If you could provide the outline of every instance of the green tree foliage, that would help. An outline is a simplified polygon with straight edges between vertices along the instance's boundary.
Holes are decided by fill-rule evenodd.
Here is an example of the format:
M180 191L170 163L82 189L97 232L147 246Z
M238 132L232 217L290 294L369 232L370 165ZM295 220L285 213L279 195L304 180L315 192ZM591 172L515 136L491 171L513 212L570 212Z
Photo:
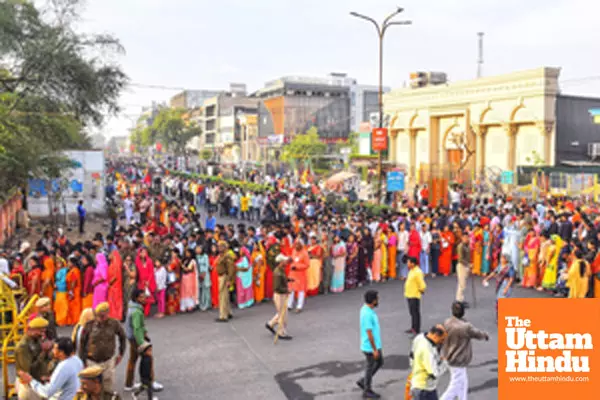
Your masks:
M285 146L282 155L282 160L288 162L302 160L307 160L317 156L321 156L325 154L327 149L327 145L321 141L316 127L312 127L304 134L297 135L292 139L291 143Z
M142 131L142 139L147 145L154 144L151 142L161 142L168 150L172 151L177 155L186 155L186 146L190 140L200 135L202 132L201 128L195 123L186 121L184 117L186 110L184 109L163 108L157 115L152 125L147 132Z
M201 151L200 156L201 159L207 161L213 158L213 151L209 149L205 149Z
M40 7L40 3L26 0L0 0L0 171L0 193L16 186L23 186L29 176L46 177L58 173L65 165L66 160L60 155L63 150L89 148L90 142L85 132L88 128L101 125L106 116L118 112L118 97L127 80L126 76L114 62L105 61L123 50L117 40L109 36L78 33L76 26L79 20L80 0L53 0Z

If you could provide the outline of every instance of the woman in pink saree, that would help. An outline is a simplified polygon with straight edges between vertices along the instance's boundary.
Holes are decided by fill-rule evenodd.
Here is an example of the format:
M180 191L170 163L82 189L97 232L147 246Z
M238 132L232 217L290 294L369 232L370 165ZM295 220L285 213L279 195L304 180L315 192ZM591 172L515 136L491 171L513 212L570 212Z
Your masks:
M93 307L94 309L100 304L107 301L108 297L108 263L104 254L99 252L96 256L96 267L94 273L92 284L94 289L93 294Z
M110 263L108 271L108 280L109 284L108 293L108 301L110 306L109 313L110 317L120 321L123 316L123 284L122 282L123 278L122 274L123 270L123 265L121 257L118 251L114 249L110 256Z
M145 316L149 316L151 307L154 302L154 294L156 291L156 284L153 263L146 248L142 247L138 252L135 263L138 273L138 288L145 291L148 294L144 311Z

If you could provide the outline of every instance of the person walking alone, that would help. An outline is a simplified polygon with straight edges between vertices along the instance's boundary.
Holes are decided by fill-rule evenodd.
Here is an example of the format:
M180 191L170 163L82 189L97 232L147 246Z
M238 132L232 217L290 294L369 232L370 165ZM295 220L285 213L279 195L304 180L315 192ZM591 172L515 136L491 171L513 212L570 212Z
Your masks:
M450 368L451 377L449 385L440 400L467 400L468 390L468 382L467 367L471 362L473 354L471 340L489 340L489 334L478 329L464 319L465 311L464 304L455 301L452 305L452 317L445 321L444 326L447 332L447 336L442 349L442 356L447 362Z
M469 277L471 268L471 252L468 235L463 235L457 249L458 258L457 273L457 284L456 301L461 302L467 309L469 304L465 302L465 297L464 295Z
M427 287L424 279L424 275L418 264L417 258L412 257L408 257L407 262L409 272L405 283L404 290L405 297L407 301L411 318L411 328L406 331L406 333L416 335L420 333L421 324L420 303L421 298Z
M79 219L79 232L80 234L84 234L84 230L86 217L86 210L83 205L83 200L79 200L77 208L77 211Z
M275 261L277 265L273 274L273 283L274 289L273 302L275 306L276 313L272 319L265 324L265 326L271 333L276 334L276 326L279 333L278 338L282 340L290 340L293 338L287 332L287 313L285 309L287 306L287 299L289 294L288 283L290 280L285 273L285 269L291 260L286 256L281 254L276 257Z
M363 391L363 398L368 399L379 399L381 396L372 390L372 380L374 376L383 364L383 359L381 335L379 320L375 310L379 306L378 292L374 290L368 290L364 296L365 303L362 307L360 313L360 349L366 357L366 365L364 377L355 382Z

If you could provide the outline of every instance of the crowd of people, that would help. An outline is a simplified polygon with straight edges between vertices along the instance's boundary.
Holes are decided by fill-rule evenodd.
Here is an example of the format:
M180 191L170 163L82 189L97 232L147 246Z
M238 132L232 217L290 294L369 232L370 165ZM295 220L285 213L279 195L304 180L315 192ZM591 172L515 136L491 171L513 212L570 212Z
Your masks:
M115 182L107 189L111 226L109 234L96 233L91 240L73 240L64 230L46 231L35 247L24 241L15 255L3 250L0 259L7 262L6 275L21 283L29 295L38 295L46 299L58 326L79 325L101 307L111 321L126 321L127 309L141 310L143 317L161 318L181 313L219 309L218 322L227 322L233 317L231 304L241 309L272 299L278 312L265 326L281 339L291 339L286 328L287 309L300 313L310 297L393 280L405 280L405 292L412 320L409 332L416 336L421 332L419 301L426 287L425 277L457 275L456 301L466 308L465 291L470 275L482 275L484 284L495 278L497 298L509 297L515 284L568 297L600 297L599 219L595 210L575 201L548 199L531 204L500 196L473 199L454 188L450 194L448 207L429 205L421 189L418 196L403 199L394 211L372 215L364 202L358 201L342 212L317 185L292 185L287 179L268 179L271 189L264 192L228 185L222 182L170 176L167 172L123 162L110 164L107 170ZM98 363L111 370L123 355L124 348L119 347L119 355ZM137 357L141 342L131 342L130 360ZM216 217L236 219L237 223L221 224ZM128 371L127 387L133 386L133 371ZM80 227L83 232L85 213L80 213ZM112 322L116 336L123 337ZM140 302L135 302L140 294L145 298Z

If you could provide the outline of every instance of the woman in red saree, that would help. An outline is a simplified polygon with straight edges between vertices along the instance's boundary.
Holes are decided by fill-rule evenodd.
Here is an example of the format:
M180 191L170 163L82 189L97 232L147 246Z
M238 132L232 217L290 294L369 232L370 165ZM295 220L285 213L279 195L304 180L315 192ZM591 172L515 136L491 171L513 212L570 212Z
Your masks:
M94 265L91 256L86 254L81 257L83 275L82 296L82 309L91 308L93 307L93 296L94 290L93 286L94 270Z
M210 275L211 283L211 297L212 307L216 309L219 307L219 297L218 299L219 294L218 275L216 269L216 263L218 256L217 246L212 244L209 254Z
M176 249L172 249L171 256L167 269L168 276L167 281L168 285L167 290L167 306L166 315L175 315L180 309L181 268L182 264L179 255L179 251Z
M450 229L449 225L445 225L442 233L441 234L441 251L439 259L439 267L438 271L440 275L446 276L450 275L451 271L452 257L452 252L454 245L454 236Z
M30 269L27 275L27 286L26 286L28 294L30 297L34 295L41 295L42 283L42 267L36 257L29 259L29 265Z
M138 273L138 284L137 282L138 289L143 290L148 294L144 311L144 316L149 316L151 307L154 302L154 298L153 296L156 291L156 284L153 263L149 256L146 248L142 247L138 252L135 263Z
M76 259L70 258L68 262L67 284L68 290L68 324L73 325L77 324L79 320L82 308L81 307L82 303L81 294L82 285L81 278L81 273L76 264Z
M109 256L108 282L109 284L108 292L109 312L109 317L113 318L119 321L122 320L123 314L123 263L120 254L117 250L113 250Z
M419 262L419 257L422 249L420 235L416 228L416 225L412 222L411 227L409 234L408 247L408 256L414 258Z

